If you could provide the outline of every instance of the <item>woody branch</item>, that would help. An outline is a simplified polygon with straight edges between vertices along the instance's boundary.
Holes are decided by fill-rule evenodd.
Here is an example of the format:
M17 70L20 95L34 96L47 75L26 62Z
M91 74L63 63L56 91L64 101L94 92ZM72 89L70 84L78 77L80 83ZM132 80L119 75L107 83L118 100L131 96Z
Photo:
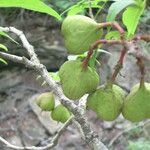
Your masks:
M74 116L74 119L77 121L81 128L83 132L84 136L86 142L92 149L97 150L108 150L106 146L101 142L97 134L94 133L91 128L87 120L87 118L85 114L85 111L83 107L80 107L71 101L67 98L65 96L62 91L62 90L52 78L50 77L48 72L46 68L43 64L41 64L34 50L34 48L28 41L26 37L23 33L23 32L13 27L0 27L0 30L6 32L11 32L17 35L21 40L24 48L28 54L30 58L31 59L25 58L27 57L22 57L6 53L2 52L0 52L0 57L19 63L24 64L25 66L30 68L33 69L38 72L51 89L53 89L53 93L59 97L60 102L72 112ZM0 140L2 142L6 145L10 145L10 143L6 142L6 140L1 137ZM14 149L16 148L14 147L13 147Z

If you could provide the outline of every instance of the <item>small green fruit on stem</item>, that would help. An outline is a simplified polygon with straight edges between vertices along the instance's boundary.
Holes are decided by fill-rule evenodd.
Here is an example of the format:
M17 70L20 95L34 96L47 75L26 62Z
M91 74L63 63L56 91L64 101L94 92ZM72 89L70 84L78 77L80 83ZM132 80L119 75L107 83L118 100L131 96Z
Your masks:
M55 105L55 101L54 96L52 92L45 92L47 93L43 93L37 97L36 102L39 107L44 111L52 111L53 110Z
M70 118L71 114L66 107L65 107L61 104L57 106L56 106L52 112L51 115L52 119L56 121L64 123Z
M147 119L150 118L150 83L145 83L141 85L140 84L136 84L131 90L131 91L127 97L126 98L124 102L123 109L122 113L125 118L130 121L135 122L139 122L145 120L143 119Z
M141 74L141 76L140 83L134 86L131 90L131 91L127 97L124 103L123 112L122 112L124 117L128 120L129 120L133 122L138 122L143 120L146 119L150 118L150 85L149 83L145 83L144 79L145 73L145 67L143 59L141 55L137 55L136 60L137 58L137 64L139 67ZM139 50L138 48L137 50Z
M64 63L61 67L59 71L60 81L62 85L62 89L64 93L69 99L76 100L80 98L87 93L90 93L94 91L98 87L99 83L99 76L94 69L90 68L89 66L85 69L83 69L82 62L78 60L71 60L73 61L68 61Z
M97 40L101 38L102 34L102 30L101 26L92 19L88 17L80 15L72 15L74 16L69 16L63 21L61 29L61 32L64 38L65 46L66 47L69 54L82 54L87 51L88 51L91 45L92 44Z
M97 116L102 119L108 121L112 121L118 117L121 112L123 101L125 97L125 94L123 90L118 86L110 83L110 84L103 87L101 87L98 89L93 93L88 96L87 101L87 108L89 108L96 112Z

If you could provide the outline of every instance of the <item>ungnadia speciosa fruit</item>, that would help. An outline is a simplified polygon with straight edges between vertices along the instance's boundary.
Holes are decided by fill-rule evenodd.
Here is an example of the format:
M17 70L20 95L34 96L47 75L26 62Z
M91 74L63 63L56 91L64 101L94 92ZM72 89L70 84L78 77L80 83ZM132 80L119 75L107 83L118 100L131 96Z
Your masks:
M62 34L64 39L65 46L69 54L82 54L88 50L92 44L102 36L102 29L99 24L92 19L88 17L81 15L72 15L74 16L70 16L66 17L62 24L61 31Z
M36 101L37 105L43 110L41 111L51 111L51 118L56 121L63 123L64 123L70 118L71 114L71 112L65 107L61 104L60 104L55 107L55 101L54 96L52 92L46 92L41 94L37 97Z
M94 92L88 96L86 105L88 109L92 109L95 113L96 111L97 116L102 119L108 121L112 121L118 117L121 112L123 101L125 97L125 94L123 90L118 86L113 84L114 85L108 86L108 85L100 87Z
M136 84L131 90L131 91L127 97L126 98L124 102L123 109L122 113L124 117L125 118L130 121L135 122L139 122L145 119L146 119L150 118L150 83L145 83L141 85L140 84Z
M68 109L61 104L59 104L59 105L55 107L53 111L51 113L51 118L56 121L63 123L64 123L70 118L71 114Z
M52 111L54 109L55 105L55 101L54 96L52 92L47 92L43 93L37 97L36 102L39 107L44 111Z
M61 67L59 71L60 81L62 85L63 93L64 91L65 96L72 100L75 100L80 98L87 93L91 93L92 92L96 89L99 84L99 76L94 69L93 69L88 66L87 67L85 70L83 67L83 65L81 61L77 60L71 60L73 61L68 61L64 63Z

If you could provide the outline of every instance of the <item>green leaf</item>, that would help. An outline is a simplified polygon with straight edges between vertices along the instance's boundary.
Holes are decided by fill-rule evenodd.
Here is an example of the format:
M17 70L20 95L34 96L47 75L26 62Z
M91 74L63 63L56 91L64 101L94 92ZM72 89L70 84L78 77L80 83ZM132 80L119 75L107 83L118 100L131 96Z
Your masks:
M97 60L98 51L96 50L95 50L91 57L89 61L89 66L93 69L95 69L95 67Z
M1 26L0 28L0 36L3 36L8 38L13 42L19 45L19 43L12 38L7 34L5 32L1 31Z
M59 73L57 72L49 72L49 74L52 78L54 80L58 82L60 81ZM36 77L36 80L42 79L41 78L40 74L39 76ZM42 86L46 84L46 82L44 80L42 83Z
M91 1L91 5L89 2L86 2L82 4L83 8L90 8L88 7L95 8L101 8L101 7L98 3L101 1Z
M59 82L60 80L59 73L57 72L49 72L50 75L53 79L54 80Z
M105 37L105 38L109 40L112 39L119 39L120 37L120 33L117 31L110 31L112 32L108 32Z
M130 5L135 4L135 1L133 0L119 0L121 1L117 1L112 4L109 9L107 17L107 21L114 21L117 15L125 8Z
M4 59L0 58L0 62L1 62L7 65L7 63Z
M82 6L74 5L75 6L71 7L67 14L68 16L77 14L84 11L84 8Z
M127 27L128 32L128 36L129 38L132 34L133 36L135 32L138 24L139 22L140 17L144 11L146 3L146 1L141 1L141 3L137 2L139 3L137 3L138 5L128 7L123 14L123 19L122 17L124 25Z
M107 33L105 37L105 39L109 40L112 39L117 39L115 40L120 39L120 32L118 31L111 31ZM125 32L125 37L127 37L127 32Z
M87 7L88 9L90 5L91 8L103 8L97 3L101 2L105 2L107 0L97 0L91 1L91 4L88 4L90 3L84 0L81 1L77 3L77 4L70 7L69 9L62 13L63 14L68 11L68 15L67 13L68 17L70 15L74 15L79 13L84 12L84 11Z
M7 47L5 45L1 44L0 45L0 49L2 49L6 51L8 51Z
M57 12L47 5L40 0L1 0L0 3L0 7L18 7L31 10L43 13L46 13L58 19L59 20L61 20L61 17Z
M66 13L72 10L72 9L78 9L75 7L80 7L78 6L82 5L82 3L86 0L82 0L77 3L78 4L73 5L67 9L63 12L62 11L61 16ZM76 14L79 12L75 13ZM76 11L77 10L75 10L75 11Z

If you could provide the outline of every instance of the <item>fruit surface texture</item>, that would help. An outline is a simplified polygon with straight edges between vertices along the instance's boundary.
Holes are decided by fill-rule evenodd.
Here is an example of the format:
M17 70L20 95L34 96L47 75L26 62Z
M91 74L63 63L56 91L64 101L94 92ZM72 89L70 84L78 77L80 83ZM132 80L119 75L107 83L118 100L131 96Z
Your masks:
M44 93L43 93L37 97L37 101L36 101L38 106L44 111L49 111L53 110L55 105L55 101L54 96L52 92L46 92Z
M117 118L121 112L123 101L125 94L123 90L118 86L116 85L111 86L113 87L101 87L92 94L88 96L87 103L87 108L89 108L96 112L97 116L102 119L107 121L111 121Z
M128 96L127 96L125 101L124 104L123 108L123 112L122 112L124 117L128 120L132 121L133 122L139 122L145 119L146 119L150 118L150 84L148 83L144 83L144 85L140 87L140 84L135 85L131 90L131 91Z
M56 106L52 112L51 115L52 119L56 121L64 123L70 118L71 114L66 107L65 107L61 104L57 106Z
M100 29L100 27L98 23L97 23L92 19L88 17L80 15L72 15L74 16L69 16L63 21L62 25L61 32L64 38L64 40L65 46L68 52L68 53L73 54L82 54L87 51L88 51L91 45L92 44L102 36L102 29Z
M82 62L78 60L71 60L73 61L68 61L63 64L60 69L59 72L60 79L62 86L63 91L67 98L74 100L81 98L84 94L92 92L98 87L99 83L99 76L93 68L88 67L85 69L83 69L82 64Z

